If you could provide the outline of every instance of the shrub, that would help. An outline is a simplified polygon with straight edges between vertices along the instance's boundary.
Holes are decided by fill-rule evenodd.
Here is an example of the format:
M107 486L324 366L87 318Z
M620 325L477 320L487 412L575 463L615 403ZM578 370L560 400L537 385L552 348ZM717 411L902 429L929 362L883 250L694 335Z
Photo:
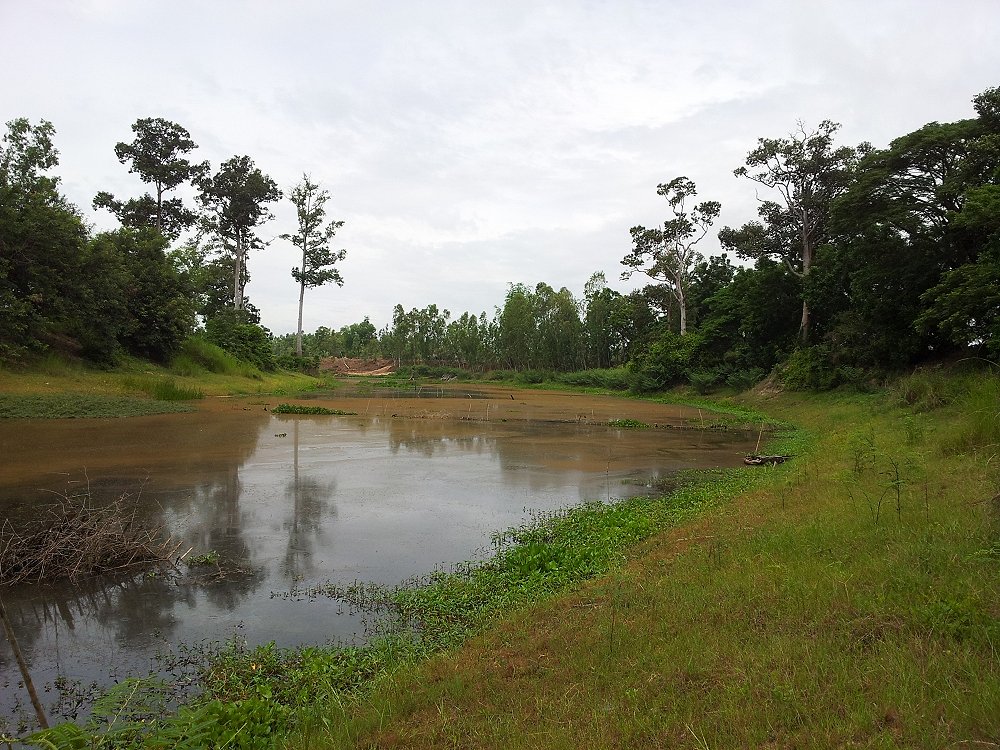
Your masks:
M293 354L283 354L275 356L274 361L277 368L291 371L307 373L314 373L318 372L320 357L317 355L300 357Z
M558 374L556 378L559 382L578 387L591 387L609 390L629 390L631 383L631 376L628 370L624 367L609 369L591 369Z
M195 376L206 372L257 379L262 377L260 370L248 362L242 361L223 349L210 342L200 335L195 335L186 339L177 355L171 360L170 369L174 374L181 376Z
M836 367L831 363L827 350L821 346L802 347L794 351L785 363L780 376L781 380L786 387L793 390L827 390L833 388L838 382Z
M698 334L690 333L683 336L672 332L665 332L631 363L632 377L631 389L640 392L648 392L667 389L685 382L695 354L703 341Z
M225 350L238 359L251 364L262 370L272 371L276 368L268 331L250 320L246 312L227 309L208 320L205 326L205 336L208 341Z

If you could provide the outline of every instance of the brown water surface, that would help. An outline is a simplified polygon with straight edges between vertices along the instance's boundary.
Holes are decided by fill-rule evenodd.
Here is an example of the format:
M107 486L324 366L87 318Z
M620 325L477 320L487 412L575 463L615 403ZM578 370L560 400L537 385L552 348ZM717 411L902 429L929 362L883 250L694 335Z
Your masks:
M44 504L87 488L96 502L127 495L145 521L164 528L194 554L218 551L227 575L138 576L122 581L95 580L85 585L23 586L3 594L37 684L51 686L59 677L102 684L157 668L155 655L189 645L238 636L251 644L274 641L282 647L363 637L361 617L332 599L296 597L295 591L328 582L376 582L388 585L486 553L491 533L524 522L532 511L551 510L591 499L620 498L648 492L651 485L681 468L737 466L757 436L691 428L712 422L709 414L689 409L607 397L495 388L424 388L418 393L367 390L314 395L299 402L357 412L357 416L277 416L268 412L280 399L210 399L197 412L115 420L0 420L0 519L36 516ZM10 721L28 703L6 640L0 641L0 711ZM647 430L613 429L609 420L635 419L657 426ZM71 707L59 706L56 714L73 715Z

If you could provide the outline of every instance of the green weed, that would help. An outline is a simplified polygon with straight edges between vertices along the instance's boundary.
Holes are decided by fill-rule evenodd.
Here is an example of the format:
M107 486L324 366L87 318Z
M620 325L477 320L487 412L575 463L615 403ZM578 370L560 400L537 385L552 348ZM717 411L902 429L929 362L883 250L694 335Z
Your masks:
M317 406L307 406L295 404L281 403L271 409L272 414L289 415L326 415L353 416L358 413Z
M190 406L180 404L117 396L107 396L84 394L61 393L28 395L0 394L0 419L57 418L98 418L144 416L155 414L192 411Z
M620 429L650 429L651 425L642 421L633 419L616 419L608 422L610 427Z
M138 376L130 375L121 378L122 387L129 390L142 392L155 399L163 401L179 401L200 399L204 397L204 393L198 388L179 385L172 379L153 375L142 375Z

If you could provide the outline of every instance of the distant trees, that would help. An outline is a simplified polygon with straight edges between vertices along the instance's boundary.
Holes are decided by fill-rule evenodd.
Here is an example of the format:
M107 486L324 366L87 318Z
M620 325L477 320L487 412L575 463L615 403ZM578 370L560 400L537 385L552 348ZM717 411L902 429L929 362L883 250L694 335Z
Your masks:
M51 123L43 120L34 126L25 117L9 121L0 146L0 357L10 358L28 352L47 332L56 332L72 315L72 287L78 279L78 263L86 237L86 230L79 216L58 191L59 178L48 174L58 163L58 153L53 141L55 131Z
M289 197L297 210L298 227L295 233L282 233L281 238L294 244L302 253L301 265L292 269L292 276L299 284L298 320L296 344L296 355L302 357L302 341L303 307L305 290L332 282L342 287L344 281L336 264L345 258L346 250L331 250L330 244L338 229L343 226L344 221L330 221L324 226L326 219L326 204L330 197L328 191L320 189L318 184L312 182L309 176L304 174L301 182L294 187Z
M795 387L822 387L867 378L955 352L1000 359L1000 87L974 97L975 117L950 123L933 122L895 139L885 148L836 146L837 124L827 121L780 138L761 138L735 174L771 191L759 205L757 220L718 232L723 248L755 264L738 268L725 255L704 259L695 250L720 213L717 201L694 202L695 184L683 176L657 187L671 214L661 227L633 226L625 276L640 270L655 282L625 295L611 289L602 272L592 275L581 295L546 283L509 285L503 304L492 312L453 314L435 304L408 310L397 304L390 324L378 332L369 320L307 334L301 329L305 288L342 280L337 266L345 252L329 247L342 222L326 219L327 192L307 176L290 193L298 213L298 230L283 235L303 256L291 273L299 286L299 323L296 333L273 340L245 293L249 251L266 245L258 233L282 192L247 156L235 156L213 172L188 158L195 146L185 128L158 117L135 121L133 142L116 144L116 156L151 187L150 194L122 202L103 192L94 204L112 209L123 223L119 231L94 233L61 193L52 123L12 119L0 141L0 360L23 358L53 348L108 364L124 353L167 362L197 323L208 338L263 369L275 366L275 354L391 356L399 363L518 370L530 381L547 371L628 366L629 381L638 389L666 387L686 382L701 390L722 384L743 388L771 372ZM194 216L173 194L187 180L199 193L200 231L172 248Z

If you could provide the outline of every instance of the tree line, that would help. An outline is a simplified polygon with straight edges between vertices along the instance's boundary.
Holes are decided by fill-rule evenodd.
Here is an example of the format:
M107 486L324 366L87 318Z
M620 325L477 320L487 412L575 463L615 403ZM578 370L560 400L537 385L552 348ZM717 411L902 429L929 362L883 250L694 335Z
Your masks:
M400 364L434 364L480 370L570 370L627 367L632 386L643 391L687 382L701 388L751 385L779 367L787 383L804 387L829 387L952 355L1000 359L1000 88L992 88L972 98L976 117L951 123L931 123L893 140L886 148L836 143L840 125L827 120L812 128L803 123L782 137L758 139L733 175L752 184L760 203L755 221L717 229L724 254L705 259L697 250L722 213L719 201L700 200L695 181L680 175L656 187L667 204L663 223L630 228L631 247L621 259L623 279L642 272L651 283L627 295L609 288L604 272L594 273L580 295L545 284L510 283L503 304L491 312L453 314L435 304L407 311L397 304L390 324L379 330L369 321L302 333L301 306L306 287L342 281L336 265L345 255L329 246L341 222L325 221L326 193L306 177L291 195L299 211L299 230L282 236L302 250L303 263L292 272L300 286L300 322L297 334L269 339L245 294L247 251L262 244L255 232L281 191L245 157L235 157L215 172L180 158L189 142L184 129L172 130L178 145L146 162L141 128L132 144L118 144L116 154L154 188L153 194L123 202L103 192L94 201L118 215L123 230L90 236L75 210L58 194L58 180L45 174L56 164L51 125L11 122L0 158L0 248L0 355L11 357L33 340L40 347L62 336L96 359L112 356L114 348L163 360L199 319L207 335L234 351L249 338L262 361L273 355L386 357ZM190 211L169 193L186 179L198 188L200 211ZM191 225L199 228L195 238L169 250L169 244Z
M257 167L249 156L234 156L213 170L208 162L193 162L190 156L197 147L186 128L162 118L142 118L133 123L134 140L115 145L117 159L152 189L141 196L121 199L104 190L95 195L93 208L109 210L121 224L118 231L93 233L59 188L60 178L50 173L59 164L52 123L21 118L10 121L0 147L0 359L18 359L55 347L107 365L124 353L166 363L199 324L208 338L223 346L239 340L244 352L257 352L262 366L271 366L267 332L259 327L259 312L245 295L250 251L265 247L258 228L274 217L269 207L284 196L274 181ZM290 271L299 288L299 337L306 289L328 283L344 284L337 265L347 253L330 247L342 221L326 221L327 192L305 174L287 197L297 209L296 230L279 235L301 252L301 263ZM187 206L175 192L185 184L195 190L197 207ZM194 231L184 243L170 248L188 230Z

